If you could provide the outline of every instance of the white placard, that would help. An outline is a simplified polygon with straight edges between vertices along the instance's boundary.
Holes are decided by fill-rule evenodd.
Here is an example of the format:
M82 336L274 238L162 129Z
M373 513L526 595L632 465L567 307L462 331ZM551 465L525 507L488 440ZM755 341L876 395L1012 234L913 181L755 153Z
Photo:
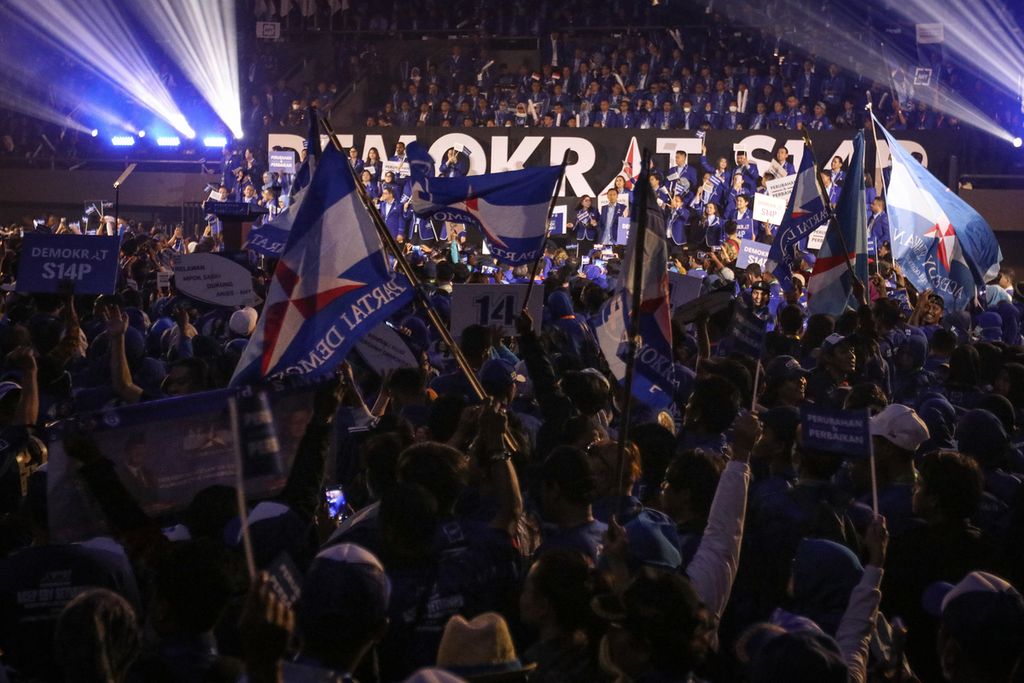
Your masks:
M777 226L780 225L785 213L788 202L784 198L761 194L755 194L752 216L753 220L762 222Z
M400 368L415 368L419 365L416 358L402 338L401 334L384 322L377 326L363 337L355 346L355 350L371 368L381 375Z
M225 306L256 305L260 300L252 289L252 276L246 268L226 257L212 253L197 253L182 256L178 259L175 269L175 284L178 291L197 300L216 305Z
M816 250L820 248L824 241L827 230L827 225L818 228L808 235L808 249Z
M939 44L944 42L944 25L941 23L919 23L915 25L916 41L919 44Z
M521 312L528 285L524 284L460 284L454 286L452 297L450 331L457 339L466 327L477 324L500 328L503 336L515 336L515 319ZM529 311L535 321L542 321L543 305L543 286L534 286L529 300Z
M392 172L395 178L406 177L410 176L410 168L408 162L389 161L382 161L382 176L388 172Z
M798 175L794 174L784 177L765 181L765 185L768 195L775 197L780 197L788 201L789 196L792 191Z

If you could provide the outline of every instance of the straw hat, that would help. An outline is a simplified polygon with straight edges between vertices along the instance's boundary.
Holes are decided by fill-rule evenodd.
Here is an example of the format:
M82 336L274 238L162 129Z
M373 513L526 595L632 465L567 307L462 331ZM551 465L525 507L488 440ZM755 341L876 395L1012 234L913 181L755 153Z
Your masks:
M472 682L495 683L506 681L525 681L536 665L523 665L518 658L507 624L502 616L494 612L486 612L468 621L460 615L453 616L446 625L438 650L437 666L463 677Z

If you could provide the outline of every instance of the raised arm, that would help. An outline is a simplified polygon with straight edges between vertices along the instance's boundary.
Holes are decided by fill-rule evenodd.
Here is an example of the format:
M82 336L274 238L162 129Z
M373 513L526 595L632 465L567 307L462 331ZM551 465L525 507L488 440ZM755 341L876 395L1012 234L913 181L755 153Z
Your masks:
M134 383L127 359L125 345L125 335L129 325L127 315L119 308L110 306L104 312L109 340L109 350L112 388L120 398L128 403L134 403L139 402L144 392L141 388Z
M869 561L859 582L853 589L847 607L836 631L836 640L849 672L849 683L864 683L867 679L867 665L871 638L874 631L881 597L880 587L883 576L883 568L888 540L888 533L884 517L878 516L872 522L867 532L865 543L869 552Z
M323 483L330 435L335 415L339 407L343 391L343 382L339 374L317 387L314 400L314 411L299 445L285 486L278 499L305 519L312 519L316 511Z
M752 413L739 415L733 424L734 434L733 457L724 470L713 500L704 534L693 559L685 571L705 606L716 618L720 617L728 600L737 571L744 524L748 489L751 477L749 462L751 451L761 432L760 422Z

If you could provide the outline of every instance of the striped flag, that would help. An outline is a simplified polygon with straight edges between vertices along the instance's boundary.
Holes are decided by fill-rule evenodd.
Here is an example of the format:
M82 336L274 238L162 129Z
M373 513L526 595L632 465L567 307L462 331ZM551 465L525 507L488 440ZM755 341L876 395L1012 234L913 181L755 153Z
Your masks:
M836 209L836 219L829 226L807 286L808 296L808 309L811 314L822 313L837 316L843 313L847 307L855 307L860 304L853 297L853 280L850 267L863 284L867 287L868 269L865 191L864 176L864 135L862 130L853 140L854 151L847 176Z

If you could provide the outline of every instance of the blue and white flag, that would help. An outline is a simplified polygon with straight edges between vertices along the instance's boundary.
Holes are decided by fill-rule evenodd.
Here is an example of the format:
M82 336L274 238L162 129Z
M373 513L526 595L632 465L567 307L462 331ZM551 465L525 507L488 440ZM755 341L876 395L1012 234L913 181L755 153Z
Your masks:
M771 245L765 267L774 274L782 288L787 291L792 290L792 269L795 263L794 248L808 235L820 226L828 221L828 207L823 203L817 182L817 171L814 158L809 148L805 148L795 183L791 192L785 213Z
M272 220L251 229L244 247L269 257L278 258L284 250L300 204L315 170L317 161L322 153L318 128L318 118L315 110L311 108L307 113L309 120L309 130L305 143L306 157L295 174L289 194L291 201L287 208Z
M654 196L648 196L649 208L644 244L644 268L642 273L640 310L635 313L639 316L640 343L637 352L632 390L633 396L656 411L672 405L677 385L673 363L671 313L667 265L668 257L664 215L656 206ZM640 246L636 244L636 230L630 229L631 236L623 261L622 285L602 308L595 332L603 354L614 376L621 382L625 379L626 363L623 357L628 349L629 322L633 299L635 251ZM648 188L646 172L640 176L639 186Z
M231 384L247 384L278 375L296 374L314 377L332 372L359 339L413 298L413 289L404 277L390 273L373 221L359 197L348 161L332 147L325 151L297 211L287 245L277 265L257 327L242 356Z
M533 263L542 255L546 238L548 213L552 196L562 171L561 166L555 166L473 176L448 178L422 177L414 181L411 200L413 210L418 216L477 226L488 240L491 253L501 261L515 265Z
M807 285L808 309L811 314L822 313L839 317L848 307L859 306L853 295L853 280L850 266L863 285L867 287L868 271L865 189L864 178L864 135L862 131L857 133L853 141L854 151L851 160L846 182L843 187L836 209L836 222L829 226Z
M893 256L911 283L920 291L930 289L944 299L947 311L964 309L998 272L1002 254L991 228L981 216L962 199L950 191L909 153L876 120L876 124L883 132L889 145L892 164L887 194L890 240Z

